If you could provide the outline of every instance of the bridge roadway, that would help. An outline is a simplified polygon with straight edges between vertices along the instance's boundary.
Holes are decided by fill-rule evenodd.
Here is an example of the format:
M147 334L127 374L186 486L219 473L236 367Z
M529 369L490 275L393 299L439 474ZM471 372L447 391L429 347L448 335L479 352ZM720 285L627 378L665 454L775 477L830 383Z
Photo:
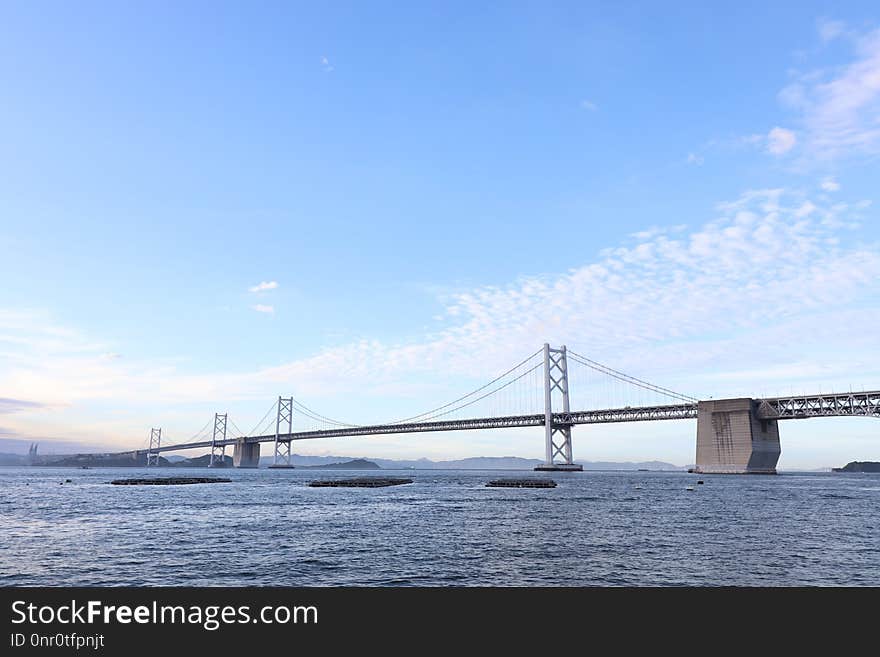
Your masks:
M880 418L880 391L867 392L768 398L755 400L758 404L758 417L765 419L795 419L829 416L872 416ZM279 434L280 441L387 434L472 430L541 426L545 425L545 413L459 420L438 420L423 422L338 427L338 428ZM693 419L698 418L698 403L640 407L630 407L562 413L553 413L553 424L563 426L624 422ZM213 446L211 439L196 442L161 446L153 452L176 451ZM277 436L273 434L245 437L245 443L273 442ZM235 445L241 438L228 438L216 442L217 445ZM138 454L148 453L146 448L133 453Z
M407 433L472 430L540 426L545 425L545 413L459 420L452 420L339 427L330 429L278 434L281 441L339 437ZM553 424L570 425L672 419L688 419L697 417L697 405L692 403L649 407L631 407L590 411L572 411L568 413L553 413ZM211 447L212 440L162 446L152 452L164 452L206 447ZM266 435L244 437L247 443L275 442L275 433ZM216 441L215 445L235 445L240 438L227 438ZM147 453L146 449L136 450L136 454Z

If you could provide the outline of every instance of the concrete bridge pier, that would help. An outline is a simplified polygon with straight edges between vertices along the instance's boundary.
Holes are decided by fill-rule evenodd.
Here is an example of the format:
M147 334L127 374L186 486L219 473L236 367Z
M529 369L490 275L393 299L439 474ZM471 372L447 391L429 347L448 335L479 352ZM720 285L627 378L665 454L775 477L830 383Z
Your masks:
M776 467L781 450L777 420L771 419L761 419L758 414L758 403L750 398L700 401L698 407L697 440L695 471L701 473L746 474L776 474Z
M234 445L233 462L234 467L239 468L258 468L260 457L260 443L247 443L244 438L239 438Z

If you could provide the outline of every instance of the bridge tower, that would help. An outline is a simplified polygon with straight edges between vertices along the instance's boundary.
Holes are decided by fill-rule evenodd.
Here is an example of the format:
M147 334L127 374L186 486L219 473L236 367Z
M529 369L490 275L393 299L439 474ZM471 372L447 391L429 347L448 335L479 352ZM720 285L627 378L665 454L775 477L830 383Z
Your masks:
M569 387L566 346L556 349L544 343L544 386L545 408L545 462L534 469L540 471L581 471L583 466L573 463L572 456ZM562 410L561 422L554 419L554 397L561 400Z
M276 426L274 446L274 456L273 463L269 468L282 469L291 468L295 467L291 463L291 440L281 440L279 436L292 433L293 411L293 398L284 398L279 396L277 405Z
M146 465L147 467L159 465L159 454L158 449L161 443L161 428L152 428L151 433L149 447L146 457Z
M225 443L217 443L221 441L225 441L226 436L227 414L223 414L215 413L215 417L210 456L209 467L225 467Z

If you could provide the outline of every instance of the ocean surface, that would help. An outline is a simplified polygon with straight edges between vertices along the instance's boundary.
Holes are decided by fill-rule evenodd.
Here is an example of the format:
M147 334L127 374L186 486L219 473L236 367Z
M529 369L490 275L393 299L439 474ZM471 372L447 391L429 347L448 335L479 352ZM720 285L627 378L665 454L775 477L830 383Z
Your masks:
M880 474L782 474L775 476L718 476L652 472L539 473L486 471L406 471L358 472L302 470L76 469L1 467L0 472L0 585L209 585L365 586L712 585L880 585ZM415 480L411 485L374 489L308 488L309 480L369 474L403 475ZM233 483L178 486L111 486L110 479L148 475L229 476ZM554 489L486 489L490 478L550 475L559 485Z

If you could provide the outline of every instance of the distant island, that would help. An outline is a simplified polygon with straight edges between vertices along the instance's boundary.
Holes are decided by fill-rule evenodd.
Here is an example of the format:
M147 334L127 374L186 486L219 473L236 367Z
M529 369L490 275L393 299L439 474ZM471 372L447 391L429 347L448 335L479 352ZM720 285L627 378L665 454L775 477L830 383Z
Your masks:
M508 456L502 457L473 457L455 460L435 461L424 458L412 460L402 460L367 457L369 461L375 463L380 469L428 470L525 470L530 471L537 465L541 464L542 460ZM585 470L610 470L633 471L639 470L662 471L683 471L687 468L660 461L636 462L602 462L580 461ZM305 468L323 465L334 465L338 468L342 468L341 463L356 461L366 459L347 456L314 456L291 454L291 463L297 468ZM261 458L261 466L269 466L273 460L271 455Z
M343 456L315 456L291 454L291 465L299 469L362 470L388 469L393 470L515 470L530 471L542 460L511 456L493 457L473 457L454 460L436 461L424 458L414 460ZM119 454L72 453L68 454L28 454L0 452L0 466L11 465L15 466L30 465L38 466L84 468L109 467L115 468L126 467L142 468L146 466L146 454L142 452L136 456L131 452ZM684 467L661 461L633 462L579 461L585 470L602 471L685 471ZM177 454L159 455L158 464L160 468L206 468L210 462L210 454L187 458ZM233 467L233 458L227 454L219 464L215 457L214 468ZM273 464L274 459L271 455L260 458L260 467L267 467Z
M847 472L851 473L855 472L866 473L880 473L880 462L863 462L853 461L841 468L832 468L832 472Z
M95 455L83 454L52 457L50 456L43 457L33 464L37 466L90 468L97 467L146 467L146 454L141 454L135 459L132 454L120 455L109 455L99 454ZM210 453L202 456L191 458L172 457L173 461L159 455L158 466L176 468L208 467L210 460ZM222 460L215 458L214 468L233 467L233 460L231 456L224 456Z
M364 459L354 459L349 461L316 465L298 466L299 468L308 469L325 469L356 470L381 469L379 465L371 461Z
M0 458L0 465L31 465L38 466L84 468L107 467L117 468L124 467L146 467L146 454L139 454L136 459L133 454L116 455L108 454L73 454L65 455L41 456L30 464L26 456L16 455L8 460ZM296 468L335 470L376 470L382 468L377 463L363 458L345 459L341 457L331 462L307 465L297 464ZM168 457L160 456L158 464L159 468L208 468L211 462L211 454L206 454L196 457L187 458L176 455ZM233 468L233 458L227 455L221 458L215 456L213 468Z
M132 454L113 455L109 454L72 454L74 455L42 456L31 464L35 466L92 468L97 467L146 467L146 455L144 454L135 459ZM159 460L159 466L166 466L173 465L160 455Z

